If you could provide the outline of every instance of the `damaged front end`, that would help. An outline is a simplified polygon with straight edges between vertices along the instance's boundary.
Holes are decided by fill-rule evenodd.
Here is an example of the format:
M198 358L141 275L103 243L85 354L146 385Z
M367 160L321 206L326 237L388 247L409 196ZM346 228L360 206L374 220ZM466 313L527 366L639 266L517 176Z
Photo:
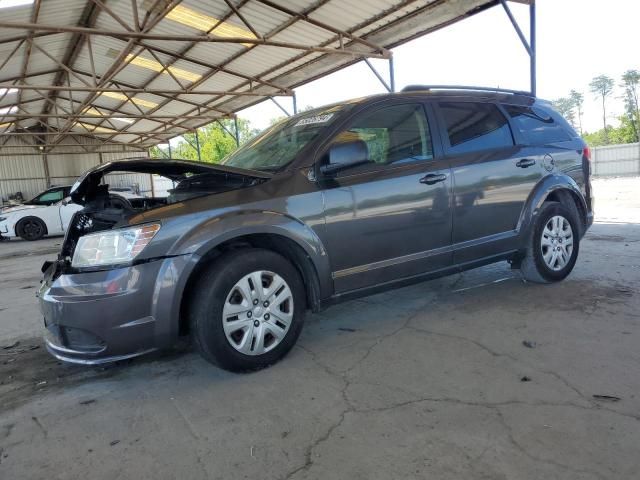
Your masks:
M52 276L75 271L127 264L135 259L124 256L122 251L112 250L119 248L138 255L160 228L160 223L135 226L121 235L101 236L92 242L83 238L107 230L117 230L143 223L148 215L140 215L154 209L182 202L194 198L252 186L272 178L268 173L189 161L135 160L125 160L104 164L88 171L76 181L71 190L70 200L85 207L76 213L69 224L58 261L43 264L43 274L53 267ZM168 189L165 196L126 198L111 192L104 178L111 174L126 173L156 175L170 180L172 188ZM79 252L79 246L84 248Z
M193 198L248 187L268 180L271 174L185 161L129 160L104 164L85 173L72 187L71 200L83 206L70 221L58 260L43 264L44 279L38 293L45 322L47 347L52 354L65 361L95 364L127 358L170 345L177 335L177 323L174 292L184 270L190 267L190 255L170 255L157 245L149 245L162 229L167 217L165 208L181 204L175 211L182 211L183 203ZM150 197L114 195L106 181L115 172L158 175L170 180L165 196Z

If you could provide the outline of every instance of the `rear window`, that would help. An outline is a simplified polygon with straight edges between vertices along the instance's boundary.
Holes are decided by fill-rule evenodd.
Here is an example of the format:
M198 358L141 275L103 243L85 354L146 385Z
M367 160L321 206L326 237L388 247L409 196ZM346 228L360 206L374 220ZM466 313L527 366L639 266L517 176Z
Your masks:
M541 145L566 141L571 140L571 136L567 129L553 118L550 114L539 108L522 106L504 105L504 107L511 117L517 127L522 133L527 143L535 145Z
M439 105L446 127L450 143L450 153L457 154L490 149L509 147L514 145L512 134L507 120L497 107L492 104L468 102L441 102Z

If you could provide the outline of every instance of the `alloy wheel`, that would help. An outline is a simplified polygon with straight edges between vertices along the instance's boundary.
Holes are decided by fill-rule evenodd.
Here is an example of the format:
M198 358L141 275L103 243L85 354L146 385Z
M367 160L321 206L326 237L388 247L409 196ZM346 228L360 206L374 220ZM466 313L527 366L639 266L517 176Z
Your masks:
M26 220L22 226L22 231L25 237L30 240L38 238L42 235L42 227L40 223L36 221L30 220Z

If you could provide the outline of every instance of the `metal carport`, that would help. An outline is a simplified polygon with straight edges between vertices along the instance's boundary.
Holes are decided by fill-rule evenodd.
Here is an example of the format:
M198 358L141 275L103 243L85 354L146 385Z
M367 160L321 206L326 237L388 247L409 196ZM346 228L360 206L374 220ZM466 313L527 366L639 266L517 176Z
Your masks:
M531 39L526 39L511 13L506 0L370 0L366 2L351 0L213 0L0 0L0 192L41 188L45 184L71 179L83 170L110 157L145 155L148 148L217 120L233 118L238 111L262 101L292 96L294 111L296 87L360 61L366 61L388 90L394 90L392 48L496 5L503 6L531 58L531 89L535 92L535 4L533 0L516 0L530 5ZM388 82L371 66L369 58L389 59L390 78ZM37 186L22 181L38 179Z

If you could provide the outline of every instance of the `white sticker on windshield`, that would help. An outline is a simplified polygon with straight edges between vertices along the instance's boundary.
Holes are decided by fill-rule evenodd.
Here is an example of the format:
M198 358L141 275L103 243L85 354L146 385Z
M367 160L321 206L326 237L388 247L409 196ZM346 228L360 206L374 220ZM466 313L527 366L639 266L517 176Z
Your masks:
M319 123L324 123L330 120L334 114L330 112L329 114L319 115L306 118L302 119L295 124L294 127L304 126L307 125Z

